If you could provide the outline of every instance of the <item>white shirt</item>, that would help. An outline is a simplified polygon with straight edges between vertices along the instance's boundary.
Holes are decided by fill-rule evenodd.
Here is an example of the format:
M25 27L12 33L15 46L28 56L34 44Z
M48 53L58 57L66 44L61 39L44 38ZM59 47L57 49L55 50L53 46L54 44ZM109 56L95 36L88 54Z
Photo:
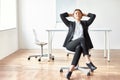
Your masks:
M73 40L74 40L78 38L83 37L83 30L82 26L80 22L76 21L75 31L73 37L72 41Z

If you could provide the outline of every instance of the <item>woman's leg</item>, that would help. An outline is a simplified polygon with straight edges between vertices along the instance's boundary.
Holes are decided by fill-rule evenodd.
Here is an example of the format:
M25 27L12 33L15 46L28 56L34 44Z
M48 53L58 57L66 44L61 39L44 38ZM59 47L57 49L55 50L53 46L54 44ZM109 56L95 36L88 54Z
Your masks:
M78 62L80 58L82 51L81 46L78 45L76 48L75 53L73 57L73 59L71 63L71 67L70 67L69 71L73 71L74 69L78 64Z
M73 57L73 61L72 59L71 65L69 69L69 71L67 75L67 78L70 79L71 75L74 70L74 69L78 63L79 59L81 55L82 49L80 45L80 39L76 39L76 40L70 42L66 47L68 50L76 52L75 53Z
M92 70L90 71L94 71L94 70L98 68L96 67L95 67L90 58L89 52L86 46L84 38L82 39L81 40L81 46L83 50L83 55L85 56L86 60L86 65Z
M70 79L71 75L78 63L79 59L81 55L82 49L80 45L79 44L76 48L74 56L70 67L69 70L68 75L67 73L67 78Z
M91 61L90 57L88 56L90 55L86 55L84 56L86 60L86 63L90 63Z

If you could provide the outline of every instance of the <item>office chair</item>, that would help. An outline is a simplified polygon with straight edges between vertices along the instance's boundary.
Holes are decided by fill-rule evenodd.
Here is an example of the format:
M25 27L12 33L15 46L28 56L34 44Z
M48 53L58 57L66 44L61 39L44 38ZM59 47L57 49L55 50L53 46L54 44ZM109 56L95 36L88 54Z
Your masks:
M39 57L38 61L41 61L41 58L44 57L48 57L48 54L43 54L43 46L47 45L47 43L46 42L42 42L38 40L36 31L37 30L33 29L33 32L35 40L35 44L39 46L41 46L41 54L39 55L32 55L28 57L28 59L29 61L31 57L35 57L35 58Z
M87 67L80 67L79 64L75 67L75 70L79 70L88 76L90 76L90 74L91 70ZM67 55L68 57L70 53L71 54L74 55L75 53L75 52L65 49L66 53L67 51ZM69 67L61 67L60 70L61 74L65 68L66 69L67 69L68 71ZM90 54L89 56L91 56Z

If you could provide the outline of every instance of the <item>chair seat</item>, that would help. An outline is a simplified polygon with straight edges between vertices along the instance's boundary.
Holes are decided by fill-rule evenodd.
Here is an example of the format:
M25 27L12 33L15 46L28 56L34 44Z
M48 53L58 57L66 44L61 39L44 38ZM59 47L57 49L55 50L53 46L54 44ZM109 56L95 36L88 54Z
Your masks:
M47 45L47 43L45 42L34 42L38 45Z
M69 54L74 54L76 52L72 51L71 51L65 48L65 51Z

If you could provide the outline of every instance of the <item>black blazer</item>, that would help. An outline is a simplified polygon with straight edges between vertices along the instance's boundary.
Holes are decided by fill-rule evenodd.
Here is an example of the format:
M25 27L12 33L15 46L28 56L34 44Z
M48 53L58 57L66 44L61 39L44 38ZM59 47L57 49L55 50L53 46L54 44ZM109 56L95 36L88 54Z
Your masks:
M96 16L95 14L90 13L86 16L90 17L89 20L81 20L80 22L82 25L83 30L83 34L85 39L87 49L89 49L93 48L93 44L92 43L89 35L88 30L89 25L93 22ZM68 13L66 12L61 14L60 15L60 16L65 25L70 29L67 30L69 30L63 45L63 47L67 47L65 46L72 40L75 29L75 25L76 25L75 21L73 22L74 21L70 21L66 18L69 17Z

